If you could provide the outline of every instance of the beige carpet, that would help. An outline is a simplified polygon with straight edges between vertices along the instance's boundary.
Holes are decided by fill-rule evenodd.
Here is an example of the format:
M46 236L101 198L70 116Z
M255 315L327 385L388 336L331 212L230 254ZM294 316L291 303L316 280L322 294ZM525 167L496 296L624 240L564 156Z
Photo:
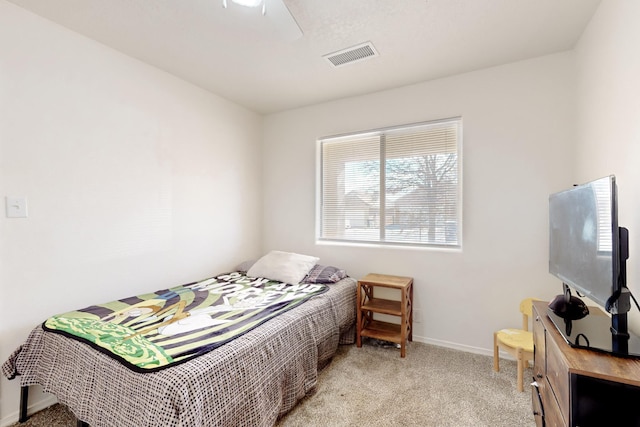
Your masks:
M514 361L501 360L501 372L495 374L492 369L492 358L419 343L410 343L405 359L399 358L399 350L366 343L361 349L354 346L342 346L329 366L320 373L316 392L305 399L278 423L279 427L312 426L373 426L501 427L531 427L535 425L532 414L529 386L523 394L516 391L516 370ZM55 405L33 416L23 427L76 427L75 417L60 405ZM531 369L525 373L527 379L531 377Z

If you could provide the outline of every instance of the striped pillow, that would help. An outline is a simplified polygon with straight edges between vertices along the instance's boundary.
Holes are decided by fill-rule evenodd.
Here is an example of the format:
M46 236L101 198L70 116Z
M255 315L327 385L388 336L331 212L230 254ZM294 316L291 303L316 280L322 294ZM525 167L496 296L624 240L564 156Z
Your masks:
M348 276L347 275L345 270L330 266L315 265L304 279L302 283L315 283L326 284L335 283Z

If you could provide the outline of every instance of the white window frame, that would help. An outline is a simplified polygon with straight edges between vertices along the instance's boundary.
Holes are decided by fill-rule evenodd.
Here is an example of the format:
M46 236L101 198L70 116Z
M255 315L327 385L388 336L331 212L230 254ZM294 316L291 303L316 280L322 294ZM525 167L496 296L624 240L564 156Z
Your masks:
M316 172L316 243L329 243L343 245L362 245L403 246L423 248L462 249L463 222L462 207L462 173L463 169L462 154L463 129L461 116L444 119L383 128L346 134L324 137L317 139ZM413 128L418 128L444 125L456 126L457 138L456 142L457 168L455 219L456 223L455 234L455 243L449 242L405 242L393 240L389 241L385 240L385 227L378 227L379 237L375 239L355 239L323 236L323 143L351 139L359 137L365 138L369 136L383 135L390 132L409 131ZM384 203L378 209L378 213L381 223L385 223ZM380 169L380 182L384 183L384 168ZM380 190L381 194L380 199L384 198L384 189L381 184ZM385 159L384 152L381 156L381 160Z

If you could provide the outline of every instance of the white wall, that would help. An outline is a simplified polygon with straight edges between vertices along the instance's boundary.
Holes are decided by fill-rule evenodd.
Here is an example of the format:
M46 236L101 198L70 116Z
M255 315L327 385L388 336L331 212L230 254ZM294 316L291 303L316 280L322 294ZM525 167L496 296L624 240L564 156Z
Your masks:
M262 117L163 72L132 59L0 0L0 194L3 206L0 221L0 361L4 361L25 338L30 330L51 315L96 303L196 280L233 268L237 262L260 254L260 146ZM0 424L17 420L19 383L1 378L0 383ZM26 219L7 219L4 214L4 196L27 196L29 215ZM33 391L31 403L36 406L45 397Z
M486 353L490 352L493 329L520 324L516 304L523 296L553 297L561 285L547 273L547 195L572 184L615 172L619 179L621 221L631 232L630 286L635 292L640 238L640 192L633 185L640 180L639 58L636 54L640 31L633 18L640 15L640 4L634 0L604 0L574 52L553 55L411 86L270 115L264 119L263 147L256 144L263 132L262 117L0 0L0 196L28 196L29 218L0 220L0 361L4 361L32 327L52 314L162 286L193 280L233 267L236 262L275 248L319 255L322 263L343 266L356 278L371 271L415 277L416 339ZM461 115L463 119L464 230L462 252L315 244L316 139L323 136ZM0 425L17 416L18 383L0 379ZM31 403L47 400L36 393Z
M572 144L574 140L574 59L572 53L562 53L387 91L266 116L263 161L264 202L263 239L265 251L276 248L319 255L322 263L343 266L354 278L373 272L412 276L415 282L414 306L419 323L415 325L414 339L485 353L491 352L493 331L506 326L520 327L518 304L523 297L532 296L549 299L561 291L561 285L548 274L548 194L572 183ZM461 252L393 248L319 245L315 241L316 141L318 137L462 115L464 121L463 164L463 248Z
M576 169L576 182L583 182L614 173L618 182L619 210L619 223L629 229L630 257L627 263L628 285L636 298L640 297L639 272L640 252L640 171L640 56L637 49L640 44L640 29L637 19L640 14L640 2L633 0L603 0L576 49L578 86ZM634 306L629 318L636 333L640 333L640 315Z

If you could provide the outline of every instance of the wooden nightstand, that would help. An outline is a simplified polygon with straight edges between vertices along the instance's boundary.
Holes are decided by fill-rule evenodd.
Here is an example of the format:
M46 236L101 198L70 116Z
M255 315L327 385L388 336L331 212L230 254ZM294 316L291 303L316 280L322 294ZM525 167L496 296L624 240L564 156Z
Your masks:
M362 337L368 337L400 344L400 353L402 358L406 356L406 342L412 340L413 313L412 309L413 287L413 278L371 273L358 281L357 292L357 323L356 327L357 335L357 347L362 347ZM378 298L374 297L374 287L381 287L400 290L400 301ZM400 317L400 324L385 322L373 319L374 313L386 314Z

